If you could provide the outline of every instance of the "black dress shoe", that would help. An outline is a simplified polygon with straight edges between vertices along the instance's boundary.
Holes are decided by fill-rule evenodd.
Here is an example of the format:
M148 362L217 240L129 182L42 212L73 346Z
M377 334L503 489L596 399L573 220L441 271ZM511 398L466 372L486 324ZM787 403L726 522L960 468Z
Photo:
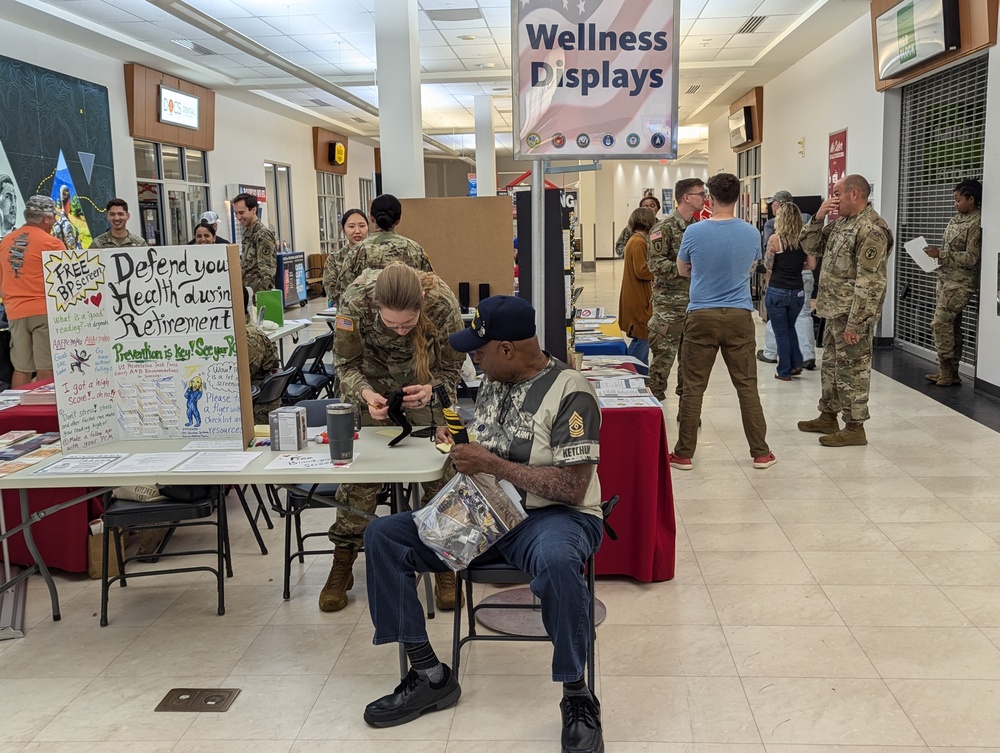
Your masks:
M808 359L803 362L802 367L807 370L816 370L816 364L815 359Z
M596 697L588 695L586 696L565 696L560 703L563 725L561 740L562 753L604 753L604 745L601 722L600 704Z
M391 727L407 723L426 713L445 709L455 704L461 696L461 687L448 665L444 665L445 675L439 687L435 687L425 678L412 669L392 693L376 700L367 706L364 713L364 721L371 726L379 728Z
M759 349L756 353L756 359L766 363L778 363L777 359L771 359L766 357L763 350Z

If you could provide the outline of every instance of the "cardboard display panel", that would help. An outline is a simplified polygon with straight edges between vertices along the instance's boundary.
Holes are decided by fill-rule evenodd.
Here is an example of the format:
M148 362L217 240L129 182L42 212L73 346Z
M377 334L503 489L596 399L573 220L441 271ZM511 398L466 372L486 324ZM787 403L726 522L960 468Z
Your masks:
M472 307L478 304L480 284L490 284L490 295L513 294L513 236L512 205L509 196L495 197L463 197L416 199L401 199L402 218L396 229L399 233L414 240L424 248L437 275L443 279L457 296L460 282L470 282Z
M42 259L62 448L68 452L120 440L218 437L224 435L242 438L245 447L253 435L249 363L238 250L237 246L206 245L45 252Z

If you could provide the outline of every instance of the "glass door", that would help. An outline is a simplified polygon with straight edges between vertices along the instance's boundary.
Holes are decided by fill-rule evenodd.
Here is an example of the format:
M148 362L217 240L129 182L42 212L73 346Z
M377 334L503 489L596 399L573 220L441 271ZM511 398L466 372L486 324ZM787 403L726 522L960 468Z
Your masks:
M186 245L191 238L193 231L193 224L190 215L186 185L174 187L165 186L167 195L167 245Z

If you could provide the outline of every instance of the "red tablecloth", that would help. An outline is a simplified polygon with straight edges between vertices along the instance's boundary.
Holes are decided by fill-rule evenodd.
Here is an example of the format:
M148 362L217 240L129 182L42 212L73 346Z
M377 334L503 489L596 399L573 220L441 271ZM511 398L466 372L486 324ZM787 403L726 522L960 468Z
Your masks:
M90 500L60 511L44 518L32 526L32 532L39 551L47 566L73 572L86 572L88 568L87 556L88 521L101 515L102 509L99 501ZM33 430L40 433L59 430L56 405L29 405L0 410L0 434L13 430ZM32 513L83 494L85 489L53 489L49 490L30 490L29 495L29 508ZM8 529L21 523L18 491L3 491L4 512ZM15 564L32 564L33 560L25 545L22 534L16 534L8 540L11 562ZM39 382L25 387L30 389L45 383Z
M674 576L676 528L663 410L651 407L607 409L602 411L601 446L601 460L598 469L604 499L618 493L620 500L608 522L618 535L615 542L606 536L596 558L596 575L627 575L644 582L669 580Z

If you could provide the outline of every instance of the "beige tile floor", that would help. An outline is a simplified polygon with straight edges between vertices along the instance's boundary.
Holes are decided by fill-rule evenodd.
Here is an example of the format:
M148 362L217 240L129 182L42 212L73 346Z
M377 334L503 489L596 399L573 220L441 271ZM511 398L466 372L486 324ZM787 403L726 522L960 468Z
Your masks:
M602 579L597 587L610 615L599 631L598 674L608 752L633 753L916 753L929 750L1000 751L1000 509L998 501L999 435L880 375L874 374L868 447L829 450L795 429L796 420L813 416L819 389L818 371L786 384L771 379L771 367L760 364L760 391L778 464L765 472L751 469L733 389L719 370L709 390L694 471L674 474L678 529L677 577L670 583L642 584L626 579ZM348 609L333 615L320 614L314 605L329 565L323 558L294 566L292 600L281 600L280 531L265 532L272 554L261 558L237 508L232 513L236 576L227 583L227 615L216 617L209 575L142 580L112 594L110 627L98 628L99 584L74 575L58 577L64 617L59 624L47 619L47 598L37 578L29 585L26 638L0 643L0 753L404 753L531 753L557 750L559 688L546 678L550 650L543 645L476 645L463 657L463 697L458 707L391 730L370 730L361 719L363 704L395 685L396 651L372 645L361 566ZM216 715L154 714L152 709L168 689L187 686L242 688L231 711ZM580 274L585 303L617 309L619 263L601 262L597 274ZM451 624L447 614L429 627L441 655L448 654ZM674 430L675 403L666 406L668 431Z

